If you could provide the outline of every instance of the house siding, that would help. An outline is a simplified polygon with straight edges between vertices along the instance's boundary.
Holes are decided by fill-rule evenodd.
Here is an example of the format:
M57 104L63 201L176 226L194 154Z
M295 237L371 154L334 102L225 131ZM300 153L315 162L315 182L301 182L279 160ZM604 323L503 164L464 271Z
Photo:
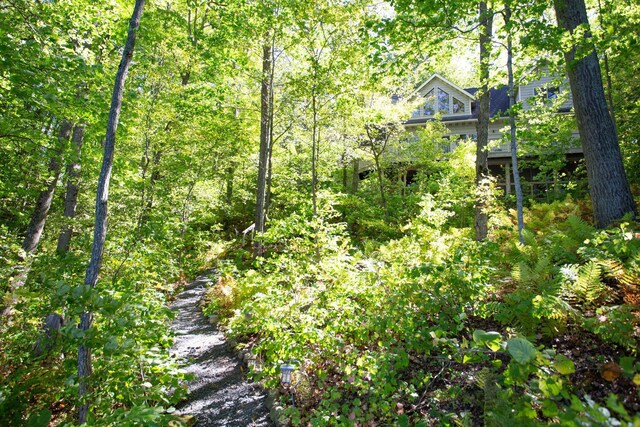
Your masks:
M550 76L544 76L539 79L534 80L524 85L519 85L518 92L517 101L522 103L524 110L530 110L531 106L527 99L539 95L538 90L541 88L555 86L554 78ZM573 103L568 84L565 80L564 84L560 85L560 93L563 94L569 92L569 98L559 108L568 110L573 107Z

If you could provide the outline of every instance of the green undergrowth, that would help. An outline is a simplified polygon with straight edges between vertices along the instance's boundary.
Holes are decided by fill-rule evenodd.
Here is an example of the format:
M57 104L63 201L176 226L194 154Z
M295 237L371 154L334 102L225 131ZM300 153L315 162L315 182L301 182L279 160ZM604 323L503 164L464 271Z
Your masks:
M9 249L0 267L4 279L15 280L17 264L29 265L28 281L16 292L17 302L12 315L3 319L0 331L0 426L23 426L77 425L78 395L77 353L80 342L86 342L91 349L93 366L88 397L91 410L88 425L113 425L165 426L176 418L171 415L173 408L187 393L183 383L187 376L169 352L173 339L169 326L174 315L167 306L180 281L181 274L193 276L193 268L208 256L208 251L219 251L211 245L203 245L180 259L172 255L172 248L166 245L163 236L142 238L135 242L129 237L123 241L113 238L108 246L100 280L95 289L88 288L83 282L87 260L80 250L61 256L46 248L34 257L23 259L18 245L11 243L10 233L3 233L0 244ZM62 328L48 337L43 334L42 320L53 312L65 319ZM93 327L84 335L77 327L81 313L88 310L94 313ZM37 342L42 342L42 351L37 355L34 351Z
M252 374L282 392L286 421L293 425L572 425L638 425L640 364L636 362L640 323L638 301L640 241L636 223L624 222L605 230L597 230L582 218L581 204L569 199L551 204L532 205L527 214L526 245L517 244L510 215L495 215L489 240L476 243L471 229L447 227L453 214L425 196L420 204L422 211L404 230L403 238L354 247L344 224L335 221L330 212L314 222L299 214L273 223L263 237L267 255L252 262L242 250L220 262L221 278L210 290L207 313L218 314L229 334L248 347L262 363ZM295 408L279 382L279 364L294 359L298 365L294 382Z

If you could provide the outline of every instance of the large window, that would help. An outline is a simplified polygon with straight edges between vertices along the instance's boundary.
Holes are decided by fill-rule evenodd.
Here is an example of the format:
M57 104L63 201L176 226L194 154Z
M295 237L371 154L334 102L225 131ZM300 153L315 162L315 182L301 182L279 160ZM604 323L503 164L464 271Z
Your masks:
M444 114L449 114L449 109L450 101L449 94L440 88L435 89L431 89L425 96L426 101L422 108L423 115L427 116L434 115L436 111L436 106L438 112L442 112Z
M423 114L424 115L432 115L435 113L434 108L434 89L431 89L425 96L426 101L422 108Z
M443 90L439 88L437 89L438 97L438 111L439 111L446 114L449 113L449 94Z
M459 113L464 113L465 111L465 106L464 102L461 101L454 97L452 97L452 111L454 114Z

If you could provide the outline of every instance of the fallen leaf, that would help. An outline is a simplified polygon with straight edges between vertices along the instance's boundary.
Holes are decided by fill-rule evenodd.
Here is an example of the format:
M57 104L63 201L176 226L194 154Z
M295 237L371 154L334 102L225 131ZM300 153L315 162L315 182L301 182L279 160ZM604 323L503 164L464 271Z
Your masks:
M618 364L612 361L605 363L601 372L601 376L607 381L612 382L618 378L619 378L622 373L622 370Z

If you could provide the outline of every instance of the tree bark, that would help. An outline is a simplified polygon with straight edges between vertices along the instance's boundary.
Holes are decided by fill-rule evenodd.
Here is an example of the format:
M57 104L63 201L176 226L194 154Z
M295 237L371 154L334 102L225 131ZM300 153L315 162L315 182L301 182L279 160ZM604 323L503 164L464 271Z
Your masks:
M478 193L476 199L474 221L476 240L480 241L486 239L488 232L488 217L486 211L486 194L480 193L480 188L489 175L488 164L488 133L490 118L490 88L489 83L490 73L491 45L493 22L493 12L483 0L479 6L479 14L481 22L479 40L480 55L479 62L480 82L481 80L480 96L478 100L477 143L476 152L476 170L475 183Z
M603 228L629 213L637 216L636 206L625 173L617 135L613 121L609 113L602 83L602 78L597 55L591 39L591 33L586 31L581 52L586 44L589 53L585 56L576 56L577 46L573 46L569 51L565 52L565 60L585 159L594 218L596 226ZM576 28L588 26L588 18L584 0L553 0L559 27L573 34Z
M136 36L144 6L145 0L136 0L121 61L116 75L107 125L102 164L98 182L93 243L90 260L85 275L84 285L93 289L97 283L102 261L107 229L108 210L107 209L109 186L113 162L117 127L122 103L124 87L129 67L132 60L135 44ZM86 395L89 389L89 384L88 380L92 370L91 363L91 353L88 343L84 342L79 345L78 353L79 403L79 424L86 423L89 407L89 403ZM84 312L81 316L79 327L84 335L91 326L93 321L93 312Z
M384 190L384 181L383 172L380 163L380 155L383 153L374 154L374 160L376 168L378 182L381 199L381 205L384 211L385 224L389 222L389 215L388 206Z
M39 243L51 205L53 197L61 169L61 158L65 143L70 137L72 127L72 123L63 119L58 136L58 144L48 166L49 178L46 184L47 187L40 193L24 240L22 246L27 253L34 253Z
M227 205L231 206L233 198L233 183L235 175L235 164L231 164L227 167L226 176L226 185L225 198Z
M359 177L358 168L359 164L358 159L353 158L352 163L352 175L351 188L351 192L352 194L356 194L358 190L359 181Z
M318 176L317 170L318 156L318 142L317 133L318 129L317 106L315 83L312 89L312 206L314 219L317 215L317 198Z
M270 146L270 101L270 78L272 67L272 56L273 52L272 47L268 42L268 37L267 35L263 49L262 75L261 92L261 114L260 137L260 146L258 171L255 218L255 232L258 234L264 232L265 220L265 210L266 186L268 167L268 161ZM254 241L253 250L253 255L257 257L262 254L262 244L259 237Z
M64 217L69 222L65 224L58 239L57 250L59 254L67 253L70 247L70 243L73 232L73 227L71 222L76 216L77 201L79 190L79 181L81 166L80 160L81 152L85 130L85 124L80 124L75 126L72 137L72 142L75 150L74 159L69 162L67 168L67 179L64 212Z
M523 196L519 172L517 151L516 125L514 108L515 104L515 87L513 71L513 51L511 30L507 28L507 61L508 81L509 103L510 144L512 165L512 169L516 194L516 203L518 235L520 243L524 244L523 229L524 229L523 208ZM510 26L511 12L510 5L506 5L504 13L506 27Z

